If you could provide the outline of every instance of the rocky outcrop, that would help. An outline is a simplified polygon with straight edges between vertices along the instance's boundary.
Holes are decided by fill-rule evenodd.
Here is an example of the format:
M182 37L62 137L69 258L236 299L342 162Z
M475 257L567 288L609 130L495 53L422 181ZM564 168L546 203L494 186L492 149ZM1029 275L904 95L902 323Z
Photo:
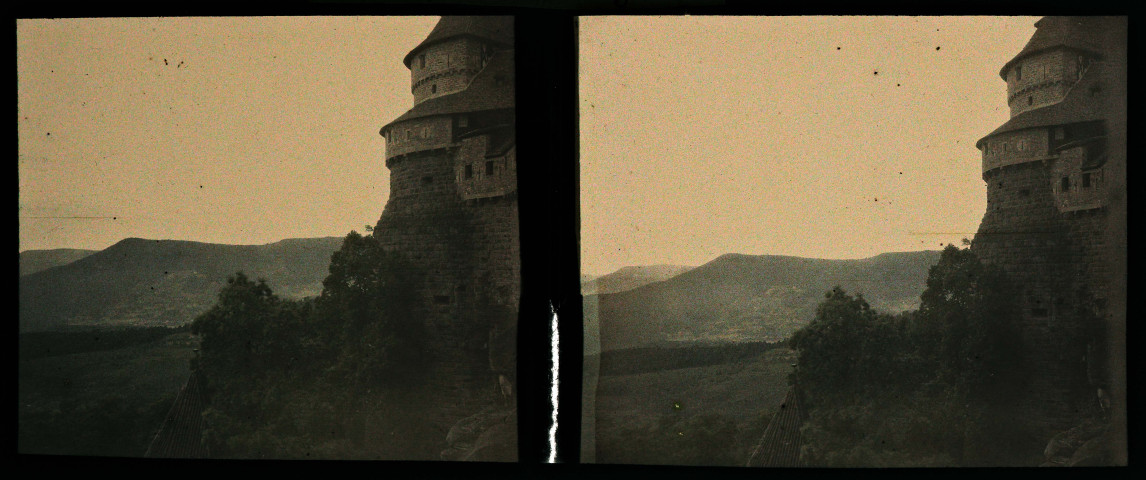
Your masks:
M1045 462L1040 466L1064 466L1068 467L1085 466L1104 466L1113 464L1116 445L1113 429L1109 421L1096 419L1087 419L1075 427L1059 433L1050 439L1044 452Z
M517 413L515 408L509 409L489 408L477 414L464 418L452 427L447 435L448 448L441 452L441 460L500 462L512 462L517 460Z

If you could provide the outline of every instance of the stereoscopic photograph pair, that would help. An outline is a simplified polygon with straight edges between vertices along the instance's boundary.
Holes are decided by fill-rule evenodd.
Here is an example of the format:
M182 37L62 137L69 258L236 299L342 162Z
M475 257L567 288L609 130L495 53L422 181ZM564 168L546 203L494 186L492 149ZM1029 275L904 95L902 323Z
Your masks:
M662 465L756 468L1127 466L1127 17L1085 16L586 15L475 11L463 16L343 15L18 18L16 22L19 204L18 453L27 458L334 460Z

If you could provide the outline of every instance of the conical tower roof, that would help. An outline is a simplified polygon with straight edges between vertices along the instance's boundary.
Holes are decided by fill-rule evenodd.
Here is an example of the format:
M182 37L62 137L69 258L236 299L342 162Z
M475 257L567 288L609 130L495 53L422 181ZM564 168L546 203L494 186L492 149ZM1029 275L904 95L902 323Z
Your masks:
M1035 23L1037 30L1022 50L1002 67L999 74L1005 81L1007 72L1017 61L1037 53L1055 48L1066 48L1101 55L1102 51L1102 35L1109 19L1105 17L1061 17L1047 16Z
M476 37L506 47L513 47L513 16L443 16L427 37L404 57L403 62L409 68L413 58L418 52L434 44L453 38L465 36Z

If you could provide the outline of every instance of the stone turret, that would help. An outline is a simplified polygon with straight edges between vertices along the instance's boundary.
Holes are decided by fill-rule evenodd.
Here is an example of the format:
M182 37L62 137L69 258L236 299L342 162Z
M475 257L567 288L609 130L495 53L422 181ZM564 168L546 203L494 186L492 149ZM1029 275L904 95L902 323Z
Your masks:
M432 98L436 98L465 90L474 77L485 68L496 52L513 48L513 31L512 19L505 17L447 17L442 18L425 40L407 54L403 61L411 71L411 89L416 104Z
M385 249L402 254L414 267L420 306L424 310L429 366L426 378L426 404L417 407L433 412L432 423L445 443L446 434L457 422L493 405L507 405L501 392L514 390L517 309L520 292L520 253L517 203L514 80L513 19L509 17L443 17L425 40L406 55L403 61L410 70L414 107L381 128L380 133L386 140L385 166L390 169L390 195L373 234ZM451 458L490 459L495 447L478 456L455 455Z
M983 178L987 185L987 208L972 247L983 261L1002 267L1020 287L1025 356L1034 371L1024 409L1033 425L1054 429L1069 425L1094 404L1093 384L1109 380L1087 380L1087 365L1097 363L1092 346L1107 341L1095 336L1103 321L1111 317L1106 305L1113 296L1124 295L1124 285L1112 275L1118 260L1112 255L1110 206L1125 196L1125 142L1111 143L1111 138L1124 138L1124 132L1113 132L1112 118L1125 114L1125 65L1126 19L1103 17L1045 17L1036 24L1037 30L1024 49L1002 67L1000 74L1007 83L1007 99L1012 118L976 143L983 155Z

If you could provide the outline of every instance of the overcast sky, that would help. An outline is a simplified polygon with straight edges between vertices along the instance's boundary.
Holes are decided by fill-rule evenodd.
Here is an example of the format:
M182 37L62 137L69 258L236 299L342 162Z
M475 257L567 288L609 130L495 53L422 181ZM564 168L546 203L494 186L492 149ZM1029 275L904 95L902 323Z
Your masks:
M1034 31L1034 17L691 17L585 17L580 22L580 71L582 272L600 275L628 265L667 264L700 265L724 253L773 254L828 258L861 258L885 252L933 249L974 236L986 207L986 192L975 142L1008 119L1004 81L997 75L1004 63L1020 51Z
M1006 120L1005 85L996 72L1034 32L1034 17L775 17L688 17L588 17L581 19L582 265L587 273L604 273L626 265L665 263L698 265L727 252L845 258L936 247L974 234L986 204L975 141ZM412 105L408 73L400 58L432 29L437 17L268 17L18 20L17 25L20 250L50 248L104 248L127 236L255 245L293 237L338 236L376 222L389 192L383 141L376 131Z
M388 173L383 163L384 145L378 129L413 105L408 71L400 59L434 27L438 17L288 17L220 18L164 18L21 20L17 22L20 250L54 248L102 249L126 237L177 239L236 244L261 244L294 237L340 236L376 222L388 196Z

